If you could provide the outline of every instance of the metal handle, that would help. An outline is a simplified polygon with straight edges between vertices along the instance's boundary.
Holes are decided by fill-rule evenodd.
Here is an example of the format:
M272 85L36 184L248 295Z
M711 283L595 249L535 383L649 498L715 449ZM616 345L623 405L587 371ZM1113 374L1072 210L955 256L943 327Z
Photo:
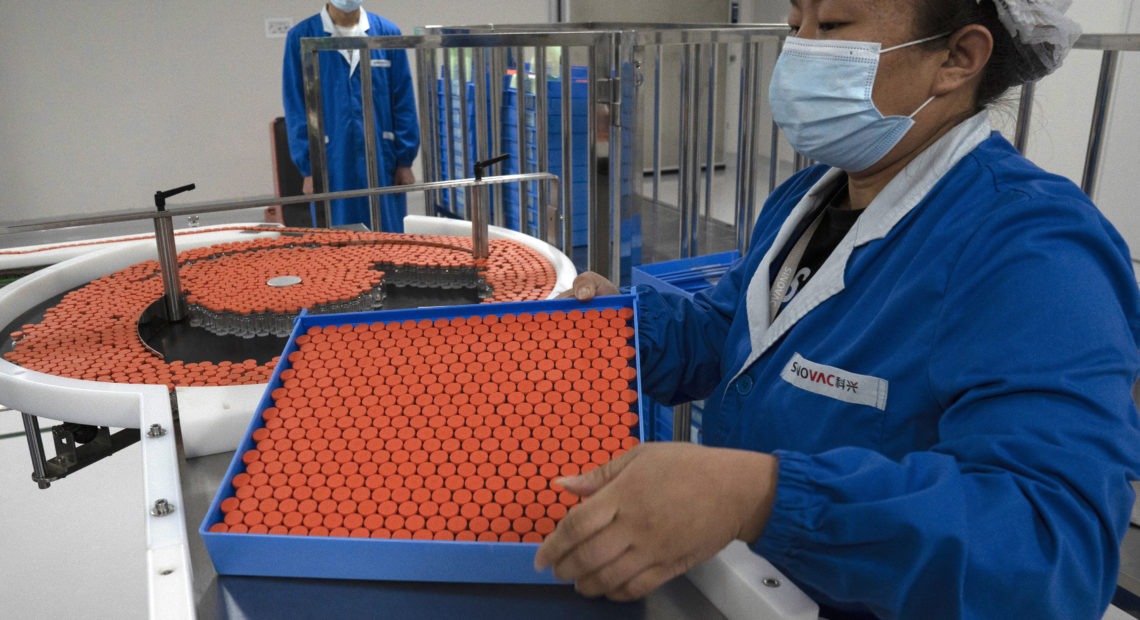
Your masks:
M178 270L173 224L170 216L155 218L154 223L158 257L164 289L164 303L168 320L172 322L180 322L186 315ZM165 212L166 198L195 189L196 185L192 183L172 189L156 191L154 197L155 205L158 211Z

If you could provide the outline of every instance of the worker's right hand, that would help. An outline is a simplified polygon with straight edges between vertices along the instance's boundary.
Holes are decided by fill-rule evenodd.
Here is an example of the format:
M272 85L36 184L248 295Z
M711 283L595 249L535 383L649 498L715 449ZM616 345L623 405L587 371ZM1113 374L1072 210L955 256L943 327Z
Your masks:
M312 194L314 190L313 189L313 181L311 176L305 176L302 182L302 186L301 190L302 194Z
M551 567L556 578L575 582L576 589L587 597L603 595L619 602L641 598L664 582L714 555L736 538L752 544L761 534L770 515L778 481L778 460L772 455L742 450L706 447L682 442L653 442L641 445L587 473L554 481L554 485L585 499L567 513L535 553L535 568L541 570Z
M581 301L588 301L597 296L617 295L620 291L617 286L600 274L590 271L579 274L574 280L570 289L560 294L558 298L575 298Z

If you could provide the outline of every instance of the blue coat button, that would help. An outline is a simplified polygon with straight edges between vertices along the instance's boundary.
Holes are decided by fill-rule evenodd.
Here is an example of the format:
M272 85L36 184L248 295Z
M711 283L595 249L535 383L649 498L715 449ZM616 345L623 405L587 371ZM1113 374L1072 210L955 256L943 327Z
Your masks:
M739 394L744 395L748 394L753 387L753 382L750 376L746 375L742 375L736 382L736 390Z

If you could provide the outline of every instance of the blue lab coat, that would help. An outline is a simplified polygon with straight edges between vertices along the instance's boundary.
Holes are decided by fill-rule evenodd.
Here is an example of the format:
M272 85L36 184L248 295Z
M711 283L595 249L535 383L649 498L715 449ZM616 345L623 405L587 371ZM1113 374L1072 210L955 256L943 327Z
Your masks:
M1076 185L1033 166L995 132L983 113L954 129L897 176L874 201L814 277L769 325L768 289L786 251L841 172L817 165L799 173L772 193L759 218L748 254L716 287L692 300L645 290L639 299L643 384L652 397L671 403L707 397L702 429L707 444L775 453L779 459L779 481L771 519L753 547L839 618L838 610L894 618L1100 618L1117 584L1118 552L1134 498L1129 482L1140 472L1140 427L1130 390L1140 371L1140 300L1127 246Z
M349 75L349 64L338 51L319 54L319 62L330 191L368 188L368 179L366 166L360 71L371 64L379 180L380 187L391 185L395 168L412 166L419 147L419 130L411 76L406 51L402 50L371 50L371 63L364 61ZM298 23L288 34L285 47L283 77L283 102L291 157L303 176L311 176L310 150L306 117L300 42L301 38L330 36L331 28L323 12ZM368 197L332 201L332 224L370 223L370 213ZM381 196L381 228L388 232L402 232L406 206L406 195L397 194ZM366 12L369 28L366 36L400 35L398 28L391 22L379 16Z

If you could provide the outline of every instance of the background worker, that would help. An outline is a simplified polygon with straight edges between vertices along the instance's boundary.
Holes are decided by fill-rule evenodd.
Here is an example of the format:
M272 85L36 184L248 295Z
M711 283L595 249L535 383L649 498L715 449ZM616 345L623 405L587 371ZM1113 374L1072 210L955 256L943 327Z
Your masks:
M327 192L368 188L360 70L371 70L379 180L380 186L413 184L415 180L411 167L417 154L420 138L411 74L405 49L372 50L362 63L359 49L319 53L319 60L329 185ZM285 47L282 91L291 158L305 178L303 192L313 192L308 128L306 116L300 45L301 38L328 36L381 36L402 34L393 23L362 8L360 0L332 0L317 14L296 25L288 34ZM332 201L332 224L371 223L368 196ZM381 195L381 231L402 232L406 211L406 194Z
M1009 88L1043 77L1057 66L1079 34L1062 0L792 0L787 40L773 72L769 95L774 120L797 151L818 162L774 190L761 211L748 251L714 288L691 299L646 290L639 297L642 386L650 396L668 404L704 398L703 446L678 443L645 444L594 471L562 481L562 487L587 498L568 513L536 553L536 568L550 567L586 595L636 599L739 539L750 545L820 603L826 618L1101 618L1117 586L1120 547L1135 496L1129 483L1140 475L1140 422L1130 391L1140 372L1140 298L1127 245L1073 182L1035 167L990 126L985 108ZM596 273L577 278L573 292L581 299L618 290Z

